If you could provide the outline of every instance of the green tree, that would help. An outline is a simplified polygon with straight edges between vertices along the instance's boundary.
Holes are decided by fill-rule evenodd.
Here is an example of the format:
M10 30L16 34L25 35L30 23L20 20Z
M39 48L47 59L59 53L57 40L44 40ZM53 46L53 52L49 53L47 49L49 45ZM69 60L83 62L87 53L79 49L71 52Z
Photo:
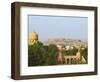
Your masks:
M38 41L36 42L32 45L29 45L28 52L28 64L29 66L33 66L46 65L53 65L57 64L56 61L57 54L58 52L58 48L56 47L57 46L52 44L48 46L44 46L41 42Z
M77 55L76 54L78 50L77 48L73 47L72 51L71 49L71 54L73 55Z
M56 65L57 63L56 59L57 59L58 52L58 48L55 46L57 45L51 44L48 46L48 64L51 65Z
M44 47L43 49L43 44L40 42L38 41L32 45L29 45L28 50L28 65L31 66L42 65L43 63L43 54L45 51Z

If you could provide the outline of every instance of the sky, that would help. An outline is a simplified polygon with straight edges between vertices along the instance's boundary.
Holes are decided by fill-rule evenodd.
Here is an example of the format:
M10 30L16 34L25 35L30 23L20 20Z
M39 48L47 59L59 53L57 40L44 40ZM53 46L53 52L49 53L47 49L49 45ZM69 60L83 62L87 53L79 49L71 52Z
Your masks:
M42 16L38 15L29 15L28 18L28 23L29 33L32 32L36 31L34 32L38 33L39 39L40 41L44 41L50 38L67 38L78 39L83 41L87 41L88 39L88 18L86 17L77 17L61 16L44 16L40 15Z

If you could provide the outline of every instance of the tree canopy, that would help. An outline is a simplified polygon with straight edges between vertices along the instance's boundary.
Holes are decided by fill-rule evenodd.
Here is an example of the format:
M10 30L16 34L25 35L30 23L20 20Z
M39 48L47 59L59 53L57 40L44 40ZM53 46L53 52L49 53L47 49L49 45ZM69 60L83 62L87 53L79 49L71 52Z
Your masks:
M28 52L28 64L29 66L33 66L46 65L53 65L57 64L56 61L57 51L57 47L56 46L52 44L48 46L45 46L40 42L39 41L33 44L34 45L29 45Z

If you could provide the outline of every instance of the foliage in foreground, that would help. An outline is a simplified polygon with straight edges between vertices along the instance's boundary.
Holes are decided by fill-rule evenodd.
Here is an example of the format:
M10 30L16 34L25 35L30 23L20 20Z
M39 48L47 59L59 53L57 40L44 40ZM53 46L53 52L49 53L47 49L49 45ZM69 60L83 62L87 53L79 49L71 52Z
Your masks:
M34 45L29 45L28 50L28 66L33 66L46 65L56 65L57 64L56 60L57 52L57 47L56 46L52 44L48 46L43 46L43 44L42 43L38 41L37 43L34 43Z
M32 45L29 45L28 48L28 66L36 66L51 65L56 65L59 63L57 63L58 49L56 46L57 45L51 44L49 46L45 46L40 42L38 41ZM69 54L74 55L76 54L78 50L75 48L72 50L67 50L69 51L63 50L62 51L63 56L66 55L71 55ZM87 57L88 52L88 48L85 48L85 49L81 51L81 55L85 58L87 64L87 59L88 55ZM76 64L76 61L72 61L72 64Z

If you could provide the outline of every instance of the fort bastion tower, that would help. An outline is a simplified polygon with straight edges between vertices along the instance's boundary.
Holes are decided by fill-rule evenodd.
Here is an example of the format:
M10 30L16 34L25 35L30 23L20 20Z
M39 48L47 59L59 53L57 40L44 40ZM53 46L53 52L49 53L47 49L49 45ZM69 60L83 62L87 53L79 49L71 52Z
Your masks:
M31 32L29 35L29 45L33 45L34 43L38 41L38 34L35 32Z

